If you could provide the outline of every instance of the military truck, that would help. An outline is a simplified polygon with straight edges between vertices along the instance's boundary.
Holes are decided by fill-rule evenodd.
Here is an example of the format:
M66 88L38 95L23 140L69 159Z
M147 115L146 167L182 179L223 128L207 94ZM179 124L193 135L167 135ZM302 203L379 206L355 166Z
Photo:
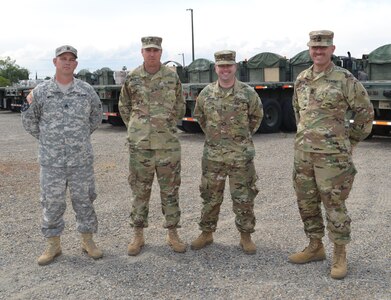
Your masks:
M113 125L124 125L118 111L118 102L121 89L123 83L126 75L126 71L125 67L122 71L113 71L109 68L105 67L94 72L93 73L85 69L79 71L76 75L76 77L91 84L101 99L103 111L103 121L107 122Z
M363 82L363 84L367 90L375 111L374 129L372 133L383 135L386 135L390 133L391 125L391 44L387 44L376 49L367 55L363 55L362 62L363 68L368 76L368 80Z
M26 97L34 87L43 80L22 80L14 85L2 88L2 98L0 102L0 108L17 112L19 112L23 104L26 100Z
M259 53L249 59L238 63L237 78L253 87L262 99L264 110L264 118L258 131L262 133L272 133L280 131L296 131L296 124L292 104L292 100L294 80L300 72L312 65L308 50L304 50L288 60L280 55L268 52ZM365 73L366 79L362 82L367 90L375 109L374 134L389 134L391 126L391 44L380 47L359 59L353 58L348 52L346 56L333 56L334 63L349 70L358 78ZM204 59L197 59L187 67L187 73L188 82L183 83L183 89L186 102L186 115L178 125L179 128L187 132L199 132L200 128L193 114L197 96L204 87L217 79L214 70L214 62Z

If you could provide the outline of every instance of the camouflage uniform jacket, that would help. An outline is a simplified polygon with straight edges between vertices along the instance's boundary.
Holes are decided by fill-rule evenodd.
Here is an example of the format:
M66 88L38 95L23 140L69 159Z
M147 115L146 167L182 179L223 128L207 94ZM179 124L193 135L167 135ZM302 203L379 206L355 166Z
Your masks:
M327 153L338 153L342 152L347 153L351 153L351 146L355 146L358 142L364 139L371 131L374 114L373 106L370 102L367 92L361 83L348 71L331 63L331 65L323 72L314 77L312 72L313 66L300 73L296 80L294 88L293 103L297 124L297 131L295 141L295 149L308 152ZM354 123L349 126L349 118L353 112Z
M91 86L87 83L75 78L72 84L65 94L59 88L54 80L47 80L33 89L33 100L31 104L22 111L22 120L24 129L39 140L39 156L40 164L44 166L59 167L67 167L84 166L93 163L93 152L90 140L90 136L93 131L97 129L102 120L102 111L101 102L97 94Z
M183 96L181 83L177 74L166 66L161 65L160 70L156 73L152 75L146 72L142 64L128 75L121 91L119 102L119 110L122 118L127 128L129 146L141 149L170 149L179 148L179 141L177 135L177 121L183 117L185 112L185 101Z
M262 104L259 97L253 88L242 82L236 80L233 87L227 94L220 88L218 82L212 83L205 87L198 96L194 115L198 121L205 134L205 138L204 157L210 160L217 161L231 162L235 160L246 160L255 157L255 151L252 136L258 128L261 122L263 115Z

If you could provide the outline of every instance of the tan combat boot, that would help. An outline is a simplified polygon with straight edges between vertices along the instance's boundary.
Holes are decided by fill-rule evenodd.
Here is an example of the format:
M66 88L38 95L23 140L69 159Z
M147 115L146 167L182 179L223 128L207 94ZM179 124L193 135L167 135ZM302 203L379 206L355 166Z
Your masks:
M41 265L46 265L50 263L54 260L54 258L62 254L62 252L60 242L60 236L54 236L56 237L52 237L48 238L47 243L48 244L46 249L42 255L38 258L38 264Z
M301 252L295 253L289 256L288 258L291 263L299 264L303 264L314 261L318 261L326 259L325 250L322 242L321 239L319 239L311 238L308 247L307 247Z
M251 240L251 234L249 233L241 232L240 246L242 247L243 251L247 254L255 254L256 252L256 247L255 243Z
M134 235L132 243L131 242L128 246L128 255L133 256L135 256L139 254L141 250L141 249L144 245L145 241L144 242L143 229L142 227L134 227Z
M103 256L103 252L99 249L97 247L95 244L95 243L92 238L93 234L91 233L83 233L81 234L82 240L82 244L81 244L83 251L85 251L88 255L94 259L98 259L102 257Z
M178 235L176 227L168 230L167 238L167 242L170 247L176 252L182 253L186 252L186 244L182 242Z
M197 250L201 249L210 244L213 243L213 232L207 232L203 231L198 238L194 240L191 244L191 249L196 250Z
M346 276L347 272L347 268L346 251L345 245L340 245L334 244L334 253L332 266L331 271L331 277L334 279L342 279Z

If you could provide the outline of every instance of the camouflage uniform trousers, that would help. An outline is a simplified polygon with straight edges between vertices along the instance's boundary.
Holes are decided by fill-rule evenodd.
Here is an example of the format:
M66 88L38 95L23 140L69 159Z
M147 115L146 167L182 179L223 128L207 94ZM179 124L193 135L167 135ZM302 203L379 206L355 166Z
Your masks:
M350 240L350 226L351 220L348 214L345 202L352 188L354 177L357 172L351 158L351 155L346 153L313 153L296 150L294 158L293 183L296 192L298 205L301 217L304 224L304 230L308 238L317 238L321 239L324 235L324 225L321 208L322 201L326 213L327 227L330 240L337 244L347 244Z
M160 188L160 192L162 211L165 218L164 228L175 228L179 226L181 212L179 206L179 189L181 182L180 171L181 173L181 153L180 148L176 149L161 149L157 150L143 149L136 149L130 148L129 170L130 172L128 179L132 192L131 227L148 227L149 204L155 171Z
M47 238L60 235L65 227L65 223L63 218L66 208L66 189L69 188L71 202L76 215L76 227L78 232L83 233L93 233L97 232L98 223L96 214L93 206L93 202L97 196L95 189L94 174L93 165L89 165L78 167L55 167L41 166L40 178L41 198L41 204L43 209L42 230L43 235Z
M202 158L202 175L200 187L200 191L203 203L199 225L200 230L207 232L212 232L216 231L220 208L223 201L225 182L228 175L229 180L230 192L233 203L233 211L235 214L235 225L240 232L253 233L256 221L253 209L254 207L254 200L259 191L256 185L257 177L253 161L252 159L240 161L234 161L230 163L218 162Z

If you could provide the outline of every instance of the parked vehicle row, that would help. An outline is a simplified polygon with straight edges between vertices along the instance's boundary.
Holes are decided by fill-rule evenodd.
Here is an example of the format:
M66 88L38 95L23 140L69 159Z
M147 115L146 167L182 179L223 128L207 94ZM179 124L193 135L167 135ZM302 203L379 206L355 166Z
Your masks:
M289 59L275 53L265 52L259 53L248 59L237 63L237 78L253 87L261 98L264 110L264 119L259 129L260 133L272 133L280 131L296 131L296 125L292 105L292 99L294 80L300 72L312 65L308 50L304 50ZM351 71L363 84L367 90L375 110L374 132L378 134L389 134L391 126L391 43L378 48L359 59L351 57L350 53L345 56L333 56L334 63ZM176 70L182 82L184 96L186 100L186 113L184 118L178 122L178 127L182 130L188 132L200 132L200 127L193 115L197 96L204 87L217 79L214 69L214 62L204 58L198 58L186 67L174 61L164 62ZM76 74L78 78L88 82L94 87L102 102L104 113L104 120L114 125L123 125L118 109L118 102L121 88L127 74L126 70L114 71L108 68L103 68L94 72L83 69ZM33 87L41 81L28 80L11 87L0 88L0 108L15 111L19 111L27 95Z

